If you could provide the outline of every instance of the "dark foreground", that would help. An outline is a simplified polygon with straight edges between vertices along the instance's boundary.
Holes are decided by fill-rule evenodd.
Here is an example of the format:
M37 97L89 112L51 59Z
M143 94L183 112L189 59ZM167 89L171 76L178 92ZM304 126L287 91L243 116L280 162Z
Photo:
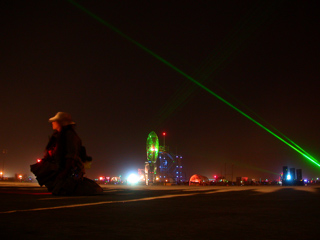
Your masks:
M320 220L320 188L312 187L173 187L140 187L120 186L104 187L105 192L102 196L79 197L59 197L48 194L46 189L26 184L18 185L0 185L0 229L1 239L146 239L283 239L319 239L317 234Z

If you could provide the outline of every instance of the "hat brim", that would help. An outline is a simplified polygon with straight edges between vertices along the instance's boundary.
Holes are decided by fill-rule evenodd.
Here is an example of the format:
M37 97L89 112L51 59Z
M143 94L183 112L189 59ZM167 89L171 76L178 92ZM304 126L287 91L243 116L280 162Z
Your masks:
M62 125L75 125L76 123L72 121L64 120L62 120L58 118L52 117L54 118L50 118L48 122L50 123L55 122L59 122L64 124Z
M48 121L49 123L54 122L60 120L58 118L54 117L50 118Z

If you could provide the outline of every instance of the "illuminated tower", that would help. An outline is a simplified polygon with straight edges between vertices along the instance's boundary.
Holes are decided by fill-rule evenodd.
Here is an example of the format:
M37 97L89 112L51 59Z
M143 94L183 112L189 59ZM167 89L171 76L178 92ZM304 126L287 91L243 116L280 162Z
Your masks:
M155 177L157 173L156 162L158 157L159 149L159 140L157 134L153 131L149 133L146 144L147 161L145 166L146 178L146 185L148 185L149 181L152 183L156 182L155 181Z
M283 181L286 181L288 173L288 167L287 166L283 166Z
M292 181L296 180L295 172L295 168L290 168L290 173Z
M302 181L302 169L297 169L296 172L296 177L297 181Z

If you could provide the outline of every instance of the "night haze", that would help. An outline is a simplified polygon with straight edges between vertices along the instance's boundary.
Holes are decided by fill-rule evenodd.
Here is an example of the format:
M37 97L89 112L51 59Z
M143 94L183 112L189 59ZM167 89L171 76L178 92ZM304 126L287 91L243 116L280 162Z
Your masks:
M69 112L77 124L77 131L93 160L92 168L87 173L88 177L126 175L144 167L146 138L152 130L158 134L162 145L162 132L166 132L166 143L172 151L182 155L187 175L198 173L210 177L224 173L226 164L229 176L234 164L234 176L277 179L284 165L302 170L304 177L318 177L320 168L264 130L157 59L107 27L68 1L3 1L0 5L2 27L1 50L1 102L0 149L8 149L8 154L1 154L0 165L5 160L4 171L6 176L12 176L16 173L30 173L28 166L43 156L48 137L53 132L47 120L59 111ZM314 157L320 160L319 145L320 132L318 122L320 100L319 95L319 20L315 1L94 1L75 1L96 15L160 56L263 124L253 113L257 114L295 142Z

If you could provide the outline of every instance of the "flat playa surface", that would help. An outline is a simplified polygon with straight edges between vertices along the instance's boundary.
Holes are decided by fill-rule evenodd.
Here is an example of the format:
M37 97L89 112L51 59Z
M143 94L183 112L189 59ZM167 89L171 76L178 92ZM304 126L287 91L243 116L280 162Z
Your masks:
M54 196L47 192L46 188L42 188L33 183L10 183L0 182L0 219L1 236L13 239L175 239L317 239L320 220L320 187L299 187L263 186L242 187L206 186L202 187L190 186L150 186L102 185L104 193L98 196Z

